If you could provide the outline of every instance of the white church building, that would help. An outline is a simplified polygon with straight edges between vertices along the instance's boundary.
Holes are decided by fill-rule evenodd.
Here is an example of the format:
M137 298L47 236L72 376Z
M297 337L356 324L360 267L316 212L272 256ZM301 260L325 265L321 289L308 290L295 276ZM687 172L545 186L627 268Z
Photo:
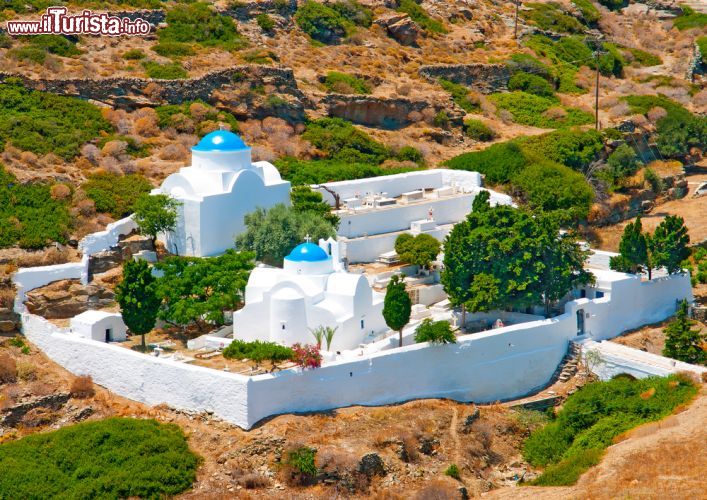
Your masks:
M161 187L153 190L152 194L166 194L181 202L177 225L172 233L160 235L160 239L170 252L178 255L203 257L217 255L234 246L234 237L245 229L244 216L259 207L267 209L277 204L290 204L290 182L282 180L277 168L268 162L262 161L252 163L251 150L238 135L226 130L218 130L205 135L198 144L192 148L192 166L183 168L166 178Z
M251 272L245 293L245 307L233 314L233 337L249 341L259 340L291 345L298 342L312 344L314 340L311 330L321 326L337 328L329 350L336 351L353 349L388 330L382 315L383 303L383 294L373 291L364 275L345 272L339 263L338 246L334 241L321 241L319 246L309 241L298 245L285 257L283 269L263 266L257 267Z

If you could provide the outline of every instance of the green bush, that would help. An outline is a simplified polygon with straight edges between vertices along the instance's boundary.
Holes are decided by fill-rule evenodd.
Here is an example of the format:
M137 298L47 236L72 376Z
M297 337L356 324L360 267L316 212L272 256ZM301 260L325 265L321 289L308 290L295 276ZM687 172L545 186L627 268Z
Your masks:
M490 127L480 120L472 119L464 120L464 131L472 139L484 142L490 141L494 139L496 134L494 132Z
M199 457L189 450L185 435L178 426L145 419L111 418L105 420L77 424L55 431L36 434L0 446L0 490L5 498L160 498L173 496L189 488L196 479L196 469L199 463Z
M151 147L145 143L138 143L135 138L128 136L116 135L112 134L103 137L98 141L98 145L101 149L107 143L111 141L121 141L127 143L126 153L132 157L143 158L150 155Z
M232 132L237 132L239 127L237 119L230 113L218 110L212 106L200 100L188 101L181 104L175 104L160 106L154 108L158 116L158 122L161 129L172 127L179 128L177 121L181 118L186 117L193 121L195 126L194 132L199 136L204 135L207 131L203 125L213 125L208 122L223 122L228 124ZM200 105L207 109L205 114L196 117L192 114L191 107L195 103Z
M514 74L509 80L508 89L512 91L519 90L532 94L544 97L551 97L555 94L553 86L545 79L536 75L520 71Z
M364 6L355 0L340 0L330 5L334 10L347 20L357 26L370 27L373 21L373 12L368 8Z
M369 84L364 80L353 75L334 71L329 71L326 76L324 82L325 86L329 91L347 94L370 94L371 90Z
M460 471L457 465L456 464L452 464L444 471L445 475L457 480L461 480Z
M439 83L445 91L449 93L455 103L467 112L470 113L476 113L481 112L480 103L470 95L470 90L465 86L443 79L439 79Z
M522 139L523 149L527 157L535 161L550 160L567 166L577 170L584 170L596 159L597 155L603 148L603 142L601 134L595 130L563 129L535 136L529 136Z
M224 358L231 359L250 359L257 363L267 360L278 362L292 359L293 355L292 349L272 342L254 341L248 342L238 339L234 339L222 352Z
M271 32L275 29L276 24L272 17L266 13L261 13L256 16L256 21L258 25L263 31L267 32Z
M447 33L447 30L442 23L430 17L426 11L414 0L400 0L397 11L408 14L412 20L416 22L422 29L429 32L442 34Z
M703 64L707 65L707 36L702 36L697 38L696 43L699 48L701 56L702 64Z
M539 76L549 81L553 81L553 69L533 56L523 53L517 53L512 55L510 59L505 63L510 69L513 75L518 72L532 73Z
M349 122L340 118L322 118L308 123L307 128L302 137L318 148L326 152L329 159L357 163L363 163L380 164L392 155L386 146L372 139L369 135L355 127Z
M672 375L664 378L656 377L634 380L624 377L616 377L610 381L590 383L568 398L554 421L532 433L523 445L523 457L535 466L548 466L544 473L533 483L541 485L572 485L583 471L597 463L605 447L611 444L616 436L642 423L658 420L670 414L676 407L689 401L696 393L697 389L692 382L678 375Z
M572 0L572 2L580 11L584 20L588 24L593 24L597 22L600 18L600 14L598 10L593 4L590 0Z
M415 338L416 343L428 342L436 344L447 344L456 342L456 338L448 321L433 321L429 318L425 318L422 322L416 329Z
M311 0L306 0L298 9L295 15L295 20L298 26L308 35L314 40L323 43L334 43L347 35L353 28L352 23L345 18L336 10L329 5L321 4Z
M46 61L47 53L45 50L30 46L26 46L22 47L18 47L8 50L8 56L19 61L30 61L38 64L42 64Z
M228 50L238 50L248 45L245 39L238 31L235 23L232 18L220 14L211 8L210 4L199 2L187 4L179 4L167 12L166 19L167 26L158 31L160 45L167 42L196 43L205 47L216 47Z
M417 149L411 146L403 146L398 152L395 156L396 160L403 161L414 162L420 166L424 166L425 162L424 158L421 152Z
M273 52L268 50L258 49L250 51L243 55L244 59L248 62L254 64L271 64L274 62L279 60L278 56Z
M579 109L560 106L558 100L539 96L520 91L493 94L489 97L499 109L509 111L516 123L544 128L561 128L587 124L594 121L593 115ZM551 107L564 110L564 116L556 117L544 115Z
M316 476L318 469L315 462L316 456L316 449L304 446L288 452L285 463L300 473L310 476Z
M632 48L624 49L631 54L635 62L639 65L645 67L660 65L663 63L662 59L657 55L650 53L640 49Z
M150 48L152 51L164 57L181 57L193 55L194 53L192 46L186 43L176 42L162 42Z
M184 79L188 77L187 72L181 64L176 62L166 63L162 64L154 61L147 61L142 64L149 78L165 80L173 80Z
M93 201L98 212L108 213L115 218L125 217L133 212L133 207L138 198L152 189L150 182L139 174L119 175L104 173L90 175L88 179L81 187Z
M485 175L486 181L492 184L498 184L507 183L518 172L525 168L528 163L517 141L507 141L507 142L495 144L481 151L464 153L446 161L444 165L452 169L475 171Z
M42 248L52 242L67 243L69 229L71 221L68 208L68 202L64 200L54 200L51 195L50 186L45 184L37 183L21 183L0 164L0 248L9 247L18 244L23 248L37 249Z
M626 143L619 145L607 158L607 163L609 167L610 174L614 180L617 180L634 174L641 164L634 149Z
M683 30L697 28L704 28L707 24L707 14L698 12L686 5L681 5L682 14L673 20L673 26L681 31Z
M18 85L0 84L0 151L8 141L19 149L39 154L53 153L67 160L77 156L81 145L97 137L101 131L111 131L111 126L102 116L98 107L83 100L30 90Z
M143 50L139 49L132 49L123 53L122 58L128 60L140 60L145 58L146 56Z
M600 4L604 6L610 10L618 10L624 7L628 2L625 0L597 0Z
M525 19L531 21L541 29L551 31L563 33L580 33L584 30L584 26L574 17L567 14L561 9L560 5L554 2L544 3L529 2L524 4L524 7L531 9L521 11L521 16Z
M555 211L567 212L572 218L581 219L586 218L594 198L594 192L582 174L574 171L566 166L548 162L532 164L515 175L511 180L513 188L524 202L534 209L550 212Z
M386 168L366 163L352 163L345 161L317 160L302 160L291 157L285 157L274 161L283 178L290 181L293 185L310 184L318 184L346 180L350 180L402 173L417 170L408 167Z

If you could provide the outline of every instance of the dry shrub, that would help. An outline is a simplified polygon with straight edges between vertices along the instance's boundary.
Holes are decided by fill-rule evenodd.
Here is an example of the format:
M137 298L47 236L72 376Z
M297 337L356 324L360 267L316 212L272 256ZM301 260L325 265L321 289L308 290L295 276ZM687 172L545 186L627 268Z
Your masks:
M188 116L182 113L177 113L171 117L170 121L170 125L177 131L181 133L187 133L192 134L195 130L195 125L194 121Z
M189 107L189 111L191 115L196 121L200 122L204 120L207 116L209 112L209 108L202 103L194 102Z
M412 85L409 83L404 83L398 86L397 86L396 90L398 94L404 96L408 96L410 93L412 89Z
M88 375L82 375L75 378L72 382L70 389L70 393L73 398L81 399L93 397L95 393L92 377Z
M544 116L550 119L563 119L568 115L564 108L557 106L559 107L552 107L543 113Z
M698 109L704 110L703 108L707 107L707 88L697 93L693 96L693 105Z
M160 150L159 154L159 158L163 160L176 161L181 161L186 159L188 153L186 149L180 144L169 144Z
M97 165L100 157L101 153L100 149L96 146L92 144L87 144L81 147L81 153L83 156L85 158L94 165Z
M23 381L33 381L37 379L36 369L35 365L30 362L22 360L19 360L16 364L17 378Z
M6 353L0 353L0 384L7 383L14 383L17 378L17 365L14 359Z
M389 432L381 431L374 436L372 442L373 447L377 449L381 449L385 448L390 445L393 441L390 437Z
M159 134L158 118L156 112L150 108L142 108L135 113L139 117L135 120L134 127L135 134L145 137L151 137Z
M667 116L667 112L664 108L660 107L652 107L646 115L648 119L651 123L655 123L659 120Z
M15 293L13 289L5 288L0 288L0 308L11 308L14 303Z
M413 498L416 500L448 500L460 498L460 494L457 486L441 480L434 480L422 489L416 492Z
M258 489L265 488L270 486L270 479L264 475L247 471L241 468L236 468L231 472L231 476L237 483L240 487L247 489Z
M30 410L21 418L21 426L28 428L34 428L48 425L57 419L58 415L56 412L44 407L38 407Z
M90 199L85 199L78 202L77 205L78 212L85 217L89 217L95 214L96 210L95 209L95 203Z
M67 185L63 184L56 184L50 187L50 193L51 197L55 200L64 200L68 198L71 194L71 189Z
M418 451L418 447L419 443L417 439L414 435L410 434L405 434L400 437L399 442L399 455L401 459L405 462L412 463L416 461L419 456Z
M28 151L25 151L21 153L21 161L27 165L33 167L39 166L38 165L38 159L37 155L33 153Z
M115 140L106 142L106 143L102 149L102 154L107 156L111 156L117 159L123 157L126 153L128 145L126 141Z

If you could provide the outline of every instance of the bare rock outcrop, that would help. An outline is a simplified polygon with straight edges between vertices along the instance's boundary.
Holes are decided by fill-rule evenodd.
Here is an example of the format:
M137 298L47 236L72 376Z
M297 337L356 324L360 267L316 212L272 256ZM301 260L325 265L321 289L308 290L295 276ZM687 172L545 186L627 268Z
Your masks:
M449 103L439 103L403 98L385 98L366 96L335 94L331 94L324 97L321 102L324 106L329 116L342 118L357 124L388 129L398 129L414 123L414 115L423 113L427 110L434 114L444 110L447 114L452 125L461 126L463 118L463 114L460 110L449 107Z
M416 46L418 38L421 33L420 27L406 14L390 14L379 18L374 22L383 27L386 31L388 35L402 45L409 46Z
M26 305L30 313L49 319L67 319L90 309L99 309L115 305L113 291L105 287L95 284L83 285L77 280L60 280L52 283L44 287L33 290L27 293Z

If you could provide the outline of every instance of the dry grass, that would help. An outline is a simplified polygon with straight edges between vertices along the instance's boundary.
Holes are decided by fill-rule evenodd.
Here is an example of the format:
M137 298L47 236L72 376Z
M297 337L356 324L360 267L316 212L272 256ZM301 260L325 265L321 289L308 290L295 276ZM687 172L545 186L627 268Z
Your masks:
M95 395L95 391L92 378L88 375L82 375L77 377L72 381L70 389L70 393L73 398L79 399L83 399L92 397Z
M15 382L17 378L17 363L9 354L5 353L0 353L0 384L11 383Z

